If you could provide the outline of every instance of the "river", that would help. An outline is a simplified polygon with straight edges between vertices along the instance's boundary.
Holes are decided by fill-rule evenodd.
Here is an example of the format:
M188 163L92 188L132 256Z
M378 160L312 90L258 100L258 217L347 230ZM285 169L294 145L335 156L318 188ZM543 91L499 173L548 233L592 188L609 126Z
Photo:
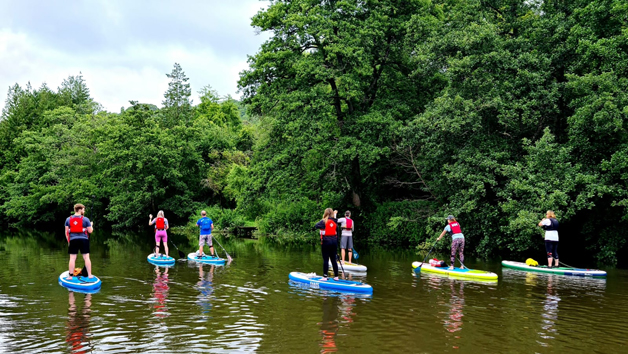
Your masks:
M91 256L94 272L103 282L101 290L94 294L74 293L60 286L56 279L67 266L67 247L58 235L15 233L0 235L0 353L223 353L227 352L294 353L558 353L611 353L624 351L628 336L628 270L608 269L608 279L593 279L529 273L501 268L499 263L468 259L467 266L496 272L500 278L496 284L452 279L425 273L414 274L410 263L420 258L411 251L361 251L359 261L370 268L366 276L351 276L374 286L373 296L356 295L304 288L290 283L287 276L291 271L322 272L321 257L316 248L281 247L255 240L233 240L223 243L235 261L225 266L200 265L180 259L172 268L156 267L145 261L151 247L147 238L125 237L103 241L94 236ZM193 251L193 244L180 244L185 253ZM76 266L83 265L80 255ZM171 256L178 253L171 247Z

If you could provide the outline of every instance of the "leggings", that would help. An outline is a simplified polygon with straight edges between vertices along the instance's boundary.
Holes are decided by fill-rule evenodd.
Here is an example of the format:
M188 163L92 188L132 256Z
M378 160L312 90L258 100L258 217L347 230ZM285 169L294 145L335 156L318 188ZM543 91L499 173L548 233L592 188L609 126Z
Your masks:
M453 240L452 239L451 254L451 265L453 266L455 262L456 249L459 253L459 259L462 264L464 261L464 256L463 251L464 253L465 239L463 238L458 238Z
M337 237L324 237L323 243L321 247L322 247L323 266L323 276L327 278L329 267L330 260L331 262L333 270L335 276L338 276L338 265L336 261L337 249Z
M545 243L546 250L547 254L547 258L553 258L557 260L559 259L559 257L557 251L558 245L558 241L552 241L546 240Z

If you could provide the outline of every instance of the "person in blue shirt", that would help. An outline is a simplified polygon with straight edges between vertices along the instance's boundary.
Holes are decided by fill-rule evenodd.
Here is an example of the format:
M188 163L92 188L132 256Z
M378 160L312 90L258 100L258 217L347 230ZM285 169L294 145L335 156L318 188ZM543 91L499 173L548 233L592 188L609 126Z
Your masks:
M214 250L213 246L211 233L214 227L211 219L206 216L206 211L202 210L201 213L202 218L198 220L196 224L200 229L199 244L199 251L197 252L197 256L202 257L204 253L203 252L203 248L206 243L210 248L210 252L212 257L214 257Z
M87 217L84 217L85 210L85 206L81 204L76 204L74 207L74 214L66 219L65 224L65 232L69 247L68 252L70 256L69 265L69 274L67 279L71 281L74 270L76 260L79 250L83 257L86 269L88 274L88 278L93 278L91 266L91 261L89 255L90 250L88 233L90 235L93 231L93 225Z

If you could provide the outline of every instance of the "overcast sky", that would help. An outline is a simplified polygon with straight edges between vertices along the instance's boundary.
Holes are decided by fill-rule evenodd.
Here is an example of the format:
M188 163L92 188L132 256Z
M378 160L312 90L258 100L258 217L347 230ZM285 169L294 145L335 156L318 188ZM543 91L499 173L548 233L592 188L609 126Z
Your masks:
M209 84L222 95L229 94L236 97L238 73L248 67L247 55L254 55L269 35L256 33L250 22L251 17L261 9L268 6L268 2L256 0L189 0L166 1L103 0L65 1L0 0L0 108L4 106L8 88L16 83L24 87L29 81L35 89L43 83L56 90L64 78L82 73L93 98L109 111L119 112L121 106L128 107L131 99L160 106L169 80L164 74L170 73L175 62L179 62L190 81L195 104L199 102L197 91Z

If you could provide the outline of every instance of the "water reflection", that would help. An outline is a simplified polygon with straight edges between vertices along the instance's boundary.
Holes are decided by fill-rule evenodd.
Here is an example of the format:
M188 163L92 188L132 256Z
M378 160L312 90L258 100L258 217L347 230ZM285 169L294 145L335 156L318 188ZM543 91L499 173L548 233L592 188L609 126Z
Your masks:
M213 282L213 278L215 269L215 265L208 265L198 264L199 274L199 280L196 287L200 292L197 298L197 303L201 309L201 314L206 317L211 311L212 307L211 303L214 291ZM204 271L204 266L208 266L208 271Z
M339 297L335 296L324 296L322 304L322 322L319 323L320 327L320 333L322 337L320 344L320 353L330 353L338 351L336 344L336 338L339 328L339 323L338 319L339 311L338 307L340 303Z
M168 268L167 267L162 270L160 267L156 266L155 269L156 276L155 280L153 284L153 297L157 300L153 307L154 311L154 315L159 318L163 318L168 316L169 312L168 308L166 304L168 296L169 291L169 287Z
M68 311L68 320L66 328L66 341L70 348L72 353L87 353L93 351L93 346L90 340L91 335L89 331L91 312L91 302L92 294L86 294L84 296L83 303L80 309L77 307L74 292L70 291L68 297L69 306Z
M546 332L540 332L539 335L544 339L553 339L556 332L555 324L558 318L558 306L561 299L558 294L557 286L559 281L558 276L554 275L550 275L547 279L547 284L546 297L543 303L542 324L543 322L542 329Z

